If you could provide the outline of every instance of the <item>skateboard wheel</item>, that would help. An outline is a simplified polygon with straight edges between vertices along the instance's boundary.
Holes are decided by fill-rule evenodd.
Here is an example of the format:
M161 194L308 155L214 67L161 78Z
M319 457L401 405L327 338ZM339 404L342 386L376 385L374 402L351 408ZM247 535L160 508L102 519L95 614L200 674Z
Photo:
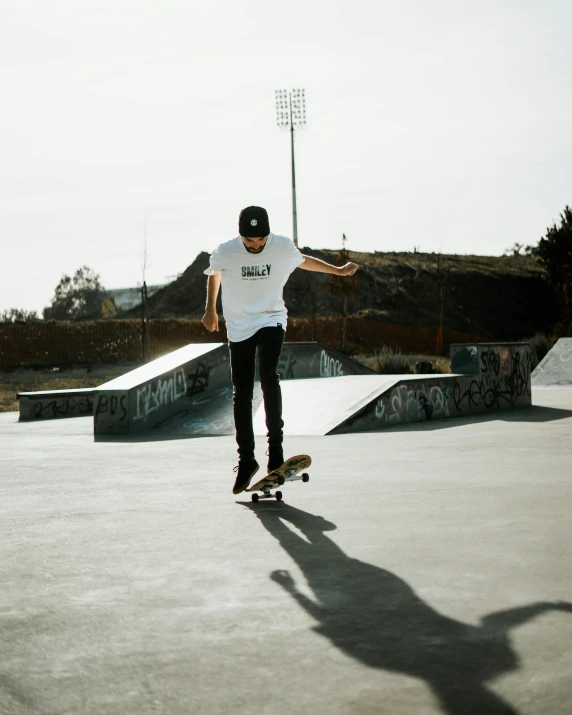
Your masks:
M282 492L278 491L275 494L275 496L276 500L281 501L282 499Z
M251 497L252 502L257 503L259 500L259 498L258 494L254 493L253 493Z
M302 481L304 482L308 482L310 478L309 475L310 474L304 473L302 475Z
M279 476L277 481L279 485L283 485L285 483L285 479L284 476Z

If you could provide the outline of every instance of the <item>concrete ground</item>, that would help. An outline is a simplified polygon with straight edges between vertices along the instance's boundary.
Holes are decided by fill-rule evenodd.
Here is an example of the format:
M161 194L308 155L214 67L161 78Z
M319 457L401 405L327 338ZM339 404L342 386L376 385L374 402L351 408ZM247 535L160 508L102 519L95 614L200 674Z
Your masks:
M256 505L231 493L235 450L232 437L125 443L93 443L91 418L18 424L16 412L0 414L0 571L0 713L12 715L246 713L384 713L398 715L518 713L522 715L561 715L572 712L572 509L572 390L533 390L533 407L516 412L397 428L380 433L288 438L286 452L312 454L311 482L284 485L285 502L263 501Z

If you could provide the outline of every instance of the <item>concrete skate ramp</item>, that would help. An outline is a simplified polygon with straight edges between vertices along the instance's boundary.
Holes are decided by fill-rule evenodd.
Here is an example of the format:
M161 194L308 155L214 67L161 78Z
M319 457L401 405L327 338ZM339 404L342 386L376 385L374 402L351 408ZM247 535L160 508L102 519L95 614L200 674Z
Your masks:
M322 435L355 432L380 431L389 427L438 420L448 419L531 406L530 373L523 362L516 361L512 364L521 369L518 375L514 372L471 375L458 374L373 376L350 376L329 380L292 381L283 385L283 411L286 435ZM255 416L255 434L265 434L263 407L259 406Z
M284 381L281 386L283 403L284 431L285 435L324 435L330 432L400 380L401 376L354 376L330 378L317 378ZM232 388L228 387L206 394L196 396L180 402L178 411L153 425L152 435L157 438L167 438L233 435L235 431L232 407ZM266 435L265 414L260 384L256 382L253 399L253 423L255 435Z
M294 380L282 384L284 431L285 435L326 435L344 423L364 407L377 399L399 381L411 376L366 375L362 376L344 376L336 378L322 379ZM266 435L264 406L260 404L254 416L254 425L255 435Z
M528 406L531 404L530 363L529 344L507 343L487 344L482 343L474 345L451 345L452 366L458 367L458 374L345 376L332 380L293 381L283 384L283 410L286 435L320 435L350 432L377 431L393 426L411 424L431 420L447 419ZM255 432L260 435L265 433L263 409L260 405L255 416Z
M191 344L96 388L93 392L94 430L96 437L104 435L149 435L171 437L181 436L233 434L234 426L231 412L232 392L228 347L220 344ZM319 343L284 343L277 370L283 382L315 378L325 379L350 375L375 375L373 370ZM260 389L257 385L254 396L254 407L261 401Z
M347 432L380 430L388 427L430 420L444 419L531 405L529 345L504 343L452 346L452 364L458 364L463 373L441 375L345 375L299 379L285 379L282 383L283 409L286 435L321 435ZM106 419L112 408L134 424L123 432L96 432L96 436L104 434L140 435L144 439L169 439L183 437L233 435L234 431L232 408L232 387L221 371L216 380L210 381L209 370L200 369L206 381L198 390L183 392L183 379L189 372L177 368L182 387L167 373L159 379L141 385L129 375L103 386L102 393L108 397L96 407L96 427L100 410ZM255 435L265 435L266 429L260 384L255 382L253 405ZM112 399L114 386L127 387L126 378L133 387L131 397ZM212 352L212 358L229 353L218 348ZM312 351L321 355L320 347L313 344ZM115 429L116 422L104 426ZM228 364L220 366L228 372Z
M341 377L349 375L376 375L374 370L333 349L316 342L292 342L283 344L277 371L282 381L294 379Z
M211 391L188 397L179 400L175 410L152 423L142 436L145 439L169 439L195 437L234 435L234 425L232 404L233 392L232 387L227 385ZM259 383L255 383L253 399L253 406L255 410L262 403L262 395Z
M229 381L229 364L228 351L223 344L190 344L106 383L94 390L94 435L116 435L137 434L148 431L151 427L179 411L181 403L196 394L227 386Z
M572 338L560 338L557 342L535 369L532 374L532 386L561 386L572 385Z

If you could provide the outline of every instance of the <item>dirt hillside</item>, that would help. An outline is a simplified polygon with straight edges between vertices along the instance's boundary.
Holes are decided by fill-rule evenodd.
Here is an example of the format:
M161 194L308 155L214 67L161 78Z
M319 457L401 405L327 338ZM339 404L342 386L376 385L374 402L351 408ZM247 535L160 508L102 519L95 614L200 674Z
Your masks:
M347 296L347 312L388 322L415 325L439 325L441 302L443 307L444 325L449 328L494 339L520 339L550 330L557 320L557 307L552 288L542 277L542 270L532 258L524 256L487 257L414 253L369 253L349 252L349 259L360 264L355 295ZM202 273L208 265L209 254L202 252L177 280L153 295L149 301L149 317L203 317L206 293L206 276ZM342 312L344 299L336 293L336 283L344 280L297 269L290 278L285 288L285 300L292 317L324 316ZM301 248L302 252L338 265L344 261L338 251ZM126 314L132 317L141 313L139 307Z

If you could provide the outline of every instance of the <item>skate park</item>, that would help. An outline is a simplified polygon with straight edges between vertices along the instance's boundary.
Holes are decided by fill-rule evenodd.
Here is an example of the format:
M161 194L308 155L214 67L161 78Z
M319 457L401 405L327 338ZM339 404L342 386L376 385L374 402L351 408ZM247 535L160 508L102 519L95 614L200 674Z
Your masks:
M461 352L455 375L389 376L344 373L352 364L317 352L317 376L290 377L305 360L294 355L283 376L286 418L290 423L284 451L311 454L310 482L285 485L283 502L251 503L247 494L231 494L236 445L226 426L228 385L217 379L217 355L207 374L215 401L222 397L222 413L187 403L208 395L205 370L184 371L185 391L176 377L182 358L152 370L94 390L92 414L65 419L45 403L38 419L21 419L16 412L0 414L3 487L3 670L0 711L10 713L307 713L564 713L571 705L572 582L569 570L572 407L570 341L561 341L531 375L519 345L497 345L498 361L487 357L492 347ZM139 406L149 428L120 433L113 419L134 404ZM401 404L401 421L372 420ZM104 426L113 434L95 434L98 403ZM451 415L462 397L475 408ZM265 440L257 437L257 458L264 464ZM352 394L352 414L342 411ZM312 419L311 411L317 403L324 409ZM484 364L497 376L483 378Z
M378 430L388 426L473 415L483 411L522 408L530 405L531 379L529 346L523 343L455 344L451 346L452 375L378 375L370 368L318 342L300 343L285 343L278 368L282 385L286 435L324 435L344 432ZM55 419L92 415L95 440L115 437L168 439L178 437L234 435L232 412L232 386L227 348L223 345L198 343L185 346L93 389L45 392L23 392L19 394L20 421ZM253 399L255 430L258 435L266 434L261 390L258 382Z
M40 3L8 2L2 14L5 136L2 166L0 293L0 715L572 715L572 468L572 205L569 156L572 101L561 88L572 83L572 14L567 3L301 3L70 2ZM255 344L260 360L252 397L255 452L248 417ZM282 479L262 484L285 457Z

